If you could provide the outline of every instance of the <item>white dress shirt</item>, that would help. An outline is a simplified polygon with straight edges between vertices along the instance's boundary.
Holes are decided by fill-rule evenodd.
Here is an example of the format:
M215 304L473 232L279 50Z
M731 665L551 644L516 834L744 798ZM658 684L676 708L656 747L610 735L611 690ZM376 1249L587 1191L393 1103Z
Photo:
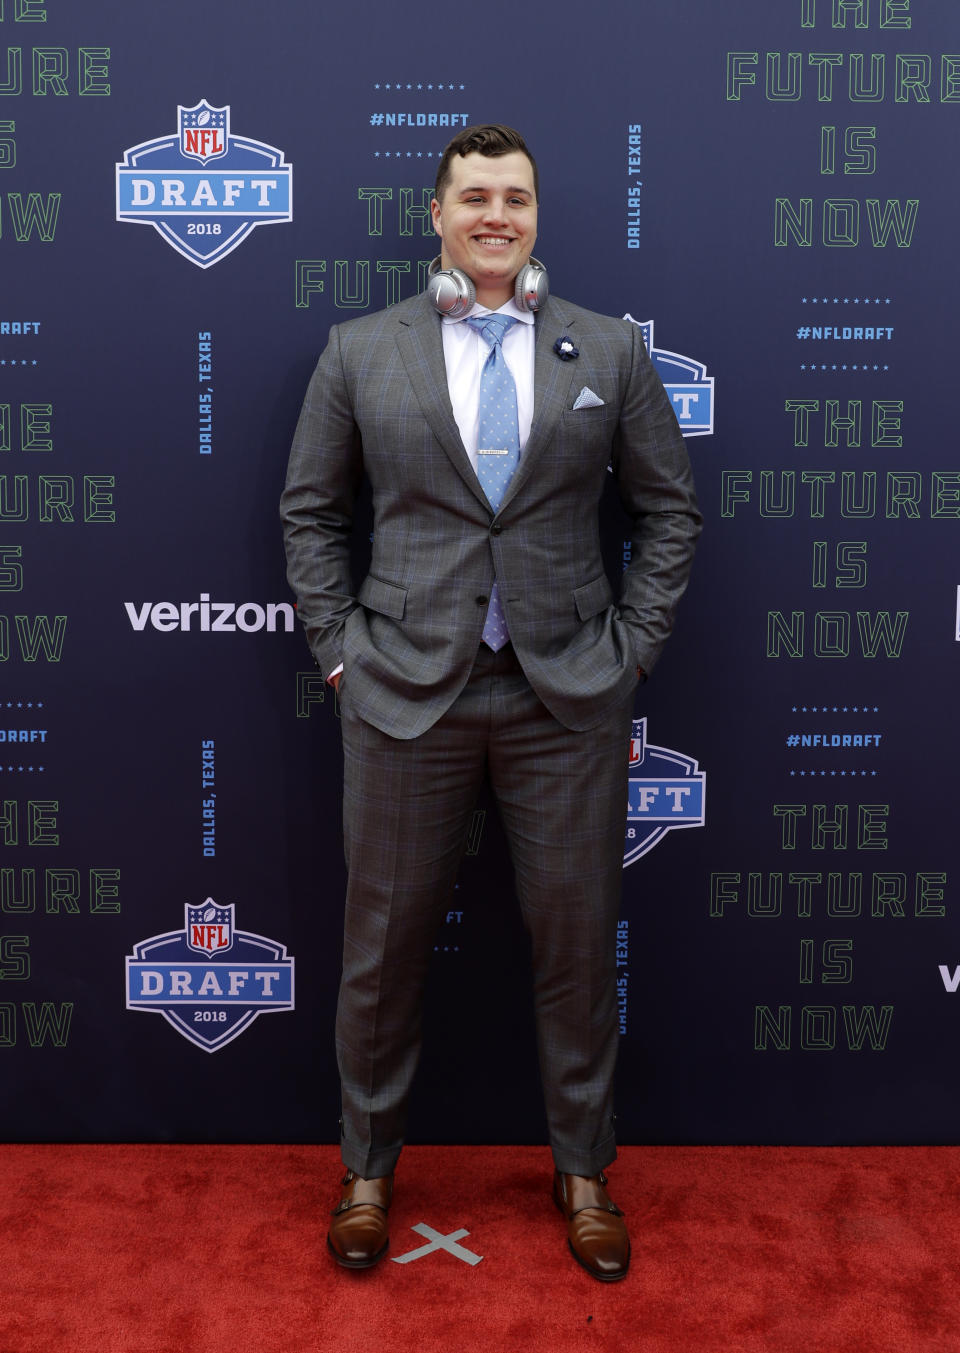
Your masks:
M442 338L448 388L454 416L472 467L477 470L478 418L481 371L491 349L482 336L462 320L466 318L494 313L511 316L519 321L506 332L501 347L504 359L514 379L517 395L520 452L522 456L533 418L535 333L534 314L520 310L512 298L495 312L476 303L467 317L456 319L444 317L442 323Z

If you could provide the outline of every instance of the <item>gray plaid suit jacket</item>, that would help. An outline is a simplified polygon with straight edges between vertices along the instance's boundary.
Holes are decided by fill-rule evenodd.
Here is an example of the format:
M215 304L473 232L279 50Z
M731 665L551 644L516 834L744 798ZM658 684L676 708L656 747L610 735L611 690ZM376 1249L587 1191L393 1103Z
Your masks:
M596 727L635 685L637 664L649 674L670 631L701 524L684 440L636 324L601 316L552 296L536 316L535 399L532 429L499 511L494 515L464 450L448 396L439 317L422 295L334 328L311 381L296 430L282 505L290 580L313 653L325 677L342 661L355 712L394 738L416 738L444 713L464 686L479 648L490 586L497 576L514 649L533 689L558 720L572 730ZM616 599L601 562L597 511L609 466L632 524L632 555ZM372 486L375 520L370 571L357 587L351 577L348 546L358 488L364 474ZM553 348L560 336L570 337L580 355L563 362ZM584 385L604 401L601 407L572 408Z

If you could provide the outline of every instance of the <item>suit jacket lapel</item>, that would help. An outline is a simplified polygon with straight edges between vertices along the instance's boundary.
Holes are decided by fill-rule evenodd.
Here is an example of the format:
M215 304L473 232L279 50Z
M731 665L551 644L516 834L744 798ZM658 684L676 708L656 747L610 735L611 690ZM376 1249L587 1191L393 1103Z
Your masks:
M412 314L399 315L397 343L413 391L427 422L467 487L488 511L492 510L468 458L454 417L448 391L439 318L424 293ZM534 383L534 414L529 437L500 507L503 511L532 473L551 442L558 421L570 402L570 392L576 375L571 363L560 360L553 348L557 340L575 325L574 316L566 314L562 303L551 299L536 315Z
M490 511L490 506L464 448L449 399L439 317L424 293L420 298L421 304L412 315L398 316L397 344L412 388L426 420L457 471L473 494Z
M565 314L563 303L550 300L536 315L535 363L534 372L534 411L531 429L518 466L508 486L501 505L503 510L536 469L537 463L551 443L558 422L568 403L570 392L575 376L571 363L561 360L554 349L555 342L576 323L574 317Z

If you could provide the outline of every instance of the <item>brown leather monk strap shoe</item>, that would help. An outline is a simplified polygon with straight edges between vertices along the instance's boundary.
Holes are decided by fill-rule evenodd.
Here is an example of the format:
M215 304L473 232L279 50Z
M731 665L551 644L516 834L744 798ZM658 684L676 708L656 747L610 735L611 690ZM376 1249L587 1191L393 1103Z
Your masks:
M606 1192L607 1177L602 1173L590 1178L557 1172L554 1179L553 1194L555 1202L567 1219L569 1246L574 1258L595 1278L609 1283L626 1277L630 1256L630 1242L622 1211L613 1203Z
M342 1181L341 1199L332 1214L332 1220L327 1239L328 1248L337 1262L343 1266L357 1269L370 1267L379 1261L388 1250L387 1216L393 1189L393 1175L366 1180L348 1170Z

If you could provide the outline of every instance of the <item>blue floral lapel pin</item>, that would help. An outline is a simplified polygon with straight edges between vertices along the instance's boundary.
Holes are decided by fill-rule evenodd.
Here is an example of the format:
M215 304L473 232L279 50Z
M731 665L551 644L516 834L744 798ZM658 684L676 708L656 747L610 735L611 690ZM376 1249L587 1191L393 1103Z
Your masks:
M579 356L579 351L574 344L571 338L566 335L562 335L554 345L554 352L564 361L568 361L573 360Z

